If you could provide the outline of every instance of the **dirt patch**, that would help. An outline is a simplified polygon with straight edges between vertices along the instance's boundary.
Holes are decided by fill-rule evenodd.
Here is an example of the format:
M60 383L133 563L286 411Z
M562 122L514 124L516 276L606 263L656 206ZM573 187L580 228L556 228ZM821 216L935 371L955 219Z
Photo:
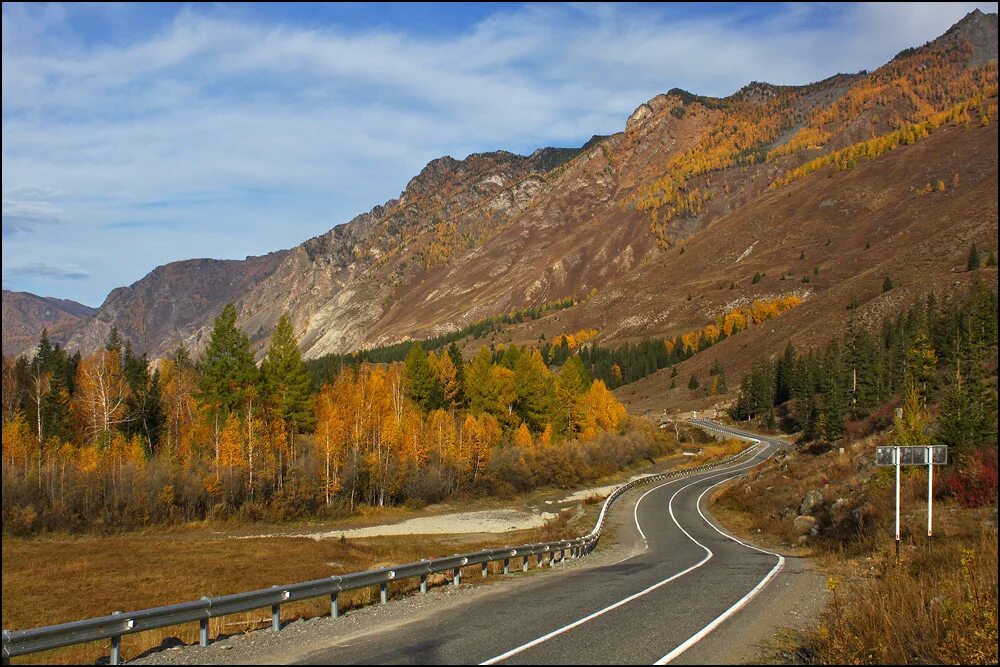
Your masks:
M557 515L549 512L532 513L509 509L489 510L413 518L397 523L351 529L333 530L301 534L290 536L318 540L343 538L348 539L398 535L428 535L482 533L496 534L542 527ZM237 539L251 539L257 537L271 537L269 534L268 535L242 536Z

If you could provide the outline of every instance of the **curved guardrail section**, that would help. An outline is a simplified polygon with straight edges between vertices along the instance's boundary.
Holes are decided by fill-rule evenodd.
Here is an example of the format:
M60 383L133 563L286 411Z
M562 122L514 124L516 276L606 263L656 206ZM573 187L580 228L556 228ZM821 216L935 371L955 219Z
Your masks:
M7 663L9 658L72 645L106 639L111 639L110 664L120 664L120 639L124 635L180 624L199 622L199 645L206 646L209 642L208 621L213 618L271 607L272 630L281 630L280 609L282 604L329 595L332 616L339 616L338 593L379 585L381 602L388 602L388 583L404 579L420 578L420 592L427 592L427 579L430 574L453 572L453 585L460 586L462 567L480 564L485 577L489 563L502 561L504 574L509 574L511 559L522 558L522 570L528 571L531 556L535 556L538 567L585 556L595 548L603 530L608 509L621 495L638 486L671 479L718 468L743 458L750 449L714 463L643 477L618 487L605 500L594 528L586 535L574 539L491 549L313 580L248 592L203 598L195 601L103 616L90 619L19 631L3 631L3 663ZM724 434L760 443L758 439L726 432ZM719 429L704 423L696 423L701 428Z

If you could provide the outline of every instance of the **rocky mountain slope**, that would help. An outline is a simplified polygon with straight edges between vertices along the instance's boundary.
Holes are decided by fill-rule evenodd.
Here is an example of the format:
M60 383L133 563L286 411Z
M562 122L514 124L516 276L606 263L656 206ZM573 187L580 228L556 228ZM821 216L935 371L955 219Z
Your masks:
M617 135L596 137L580 149L542 149L527 157L500 152L434 160L394 199L290 250L241 261L194 260L160 267L130 287L114 290L95 316L75 326L68 343L88 350L99 344L113 324L151 356L164 355L181 342L198 350L223 303L236 302L241 325L261 352L282 312L290 312L305 356L313 357L452 331L481 318L574 295L585 302L504 332L501 339L530 340L585 328L598 329L598 342L612 343L651 334L668 335L707 323L728 306L760 295L798 292L807 304L753 335L807 336L840 324L852 297L871 310L886 308L904 292L880 293L885 272L900 277L907 290L947 282L972 240L987 248L997 246L996 103L997 16L975 11L932 43L905 51L871 74L839 75L808 86L776 86L755 81L728 98L708 98L676 89L640 105ZM751 332L725 342L751 346ZM766 273L764 281L749 286L754 272Z
M4 354L20 353L34 347L42 330L46 328L54 341L63 341L63 334L82 319L88 318L96 313L97 309L69 300L38 296L29 293L2 290L2 340Z

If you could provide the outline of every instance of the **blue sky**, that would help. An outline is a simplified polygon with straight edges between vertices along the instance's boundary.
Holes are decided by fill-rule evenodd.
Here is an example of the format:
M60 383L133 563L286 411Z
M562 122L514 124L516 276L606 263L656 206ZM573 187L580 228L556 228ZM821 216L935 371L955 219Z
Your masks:
M995 13L997 3L817 4L524 5L520 4L172 5L76 5L3 3L3 59L3 287L100 304L110 289L134 282L161 263L195 257L239 258L293 246L399 194L409 179L434 157L498 149L527 153L540 146L575 146L595 135L620 131L629 113L642 102L675 86L708 95L728 95L753 79L785 84L812 82L833 74L877 67L900 50L933 39L974 7Z

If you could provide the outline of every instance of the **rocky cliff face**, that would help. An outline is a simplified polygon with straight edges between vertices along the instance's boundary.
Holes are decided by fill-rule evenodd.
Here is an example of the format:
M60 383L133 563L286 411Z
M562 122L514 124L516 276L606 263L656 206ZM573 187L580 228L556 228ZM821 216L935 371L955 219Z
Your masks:
M450 331L484 317L569 296L601 295L522 332L526 339L567 327L597 327L605 341L672 332L717 306L686 299L740 281L742 252L756 259L793 243L806 243L794 230L836 238L840 211L850 211L852 224L875 225L890 202L908 201L923 178L981 181L966 169L973 164L995 174L995 142L970 141L957 131L933 142L945 155L906 146L905 171L885 172L899 161L880 158L864 171L871 187L852 190L849 206L828 195L841 164L776 190L771 186L778 178L816 158L905 126L985 91L984 109L996 103L996 16L973 12L936 41L904 52L874 73L836 76L808 86L776 86L755 81L728 98L709 98L675 89L639 105L618 134L593 139L580 149L545 148L524 157L501 151L433 160L394 199L290 250L241 261L192 260L160 267L134 285L113 291L96 315L74 326L69 345L93 350L115 325L140 349L158 357L182 342L197 350L204 345L214 317L225 302L236 302L241 324L261 353L282 313L290 313L305 356L313 357ZM948 202L927 199L901 208L890 226L901 249L916 228L940 219ZM995 246L996 178L964 192L963 205L992 215ZM679 254L678 242L695 248L706 242L730 267L717 275L708 255L695 264ZM951 253L970 239L957 237L926 270L935 274L950 271ZM833 200L816 208L787 208L788 198L803 205ZM802 267L758 266L769 275ZM859 263L844 280L868 269Z
M250 257L244 260L194 259L163 265L132 285L113 290L95 314L68 332L68 347L91 351L103 345L114 326L140 351L148 352L154 357L168 354L180 343L199 345L203 326L215 317L225 304L237 300L275 271L288 252L282 251L259 257Z

